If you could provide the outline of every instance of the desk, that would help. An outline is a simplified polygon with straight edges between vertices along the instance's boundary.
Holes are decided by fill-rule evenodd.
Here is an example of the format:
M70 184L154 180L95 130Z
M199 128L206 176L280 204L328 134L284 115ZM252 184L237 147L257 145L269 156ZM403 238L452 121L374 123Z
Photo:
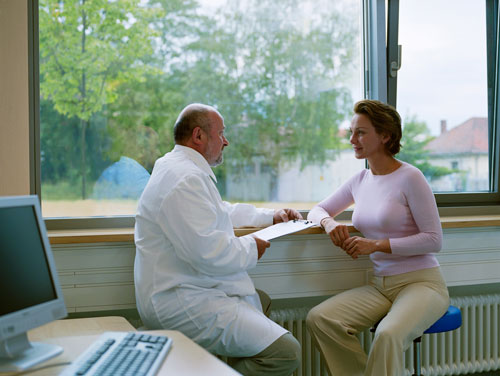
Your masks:
M36 366L36 368L52 364L71 362L105 331L137 331L128 321L121 317L99 317L95 318L59 320L30 331L28 335L30 341L38 341L55 344L64 347L64 352L60 355ZM157 376L167 375L200 376L236 376L241 375L178 331L164 330L154 330L147 333L163 334L173 339L172 347ZM55 376L64 369L65 365L61 365L39 370L28 374L35 376ZM13 375L13 373L0 373L0 375Z

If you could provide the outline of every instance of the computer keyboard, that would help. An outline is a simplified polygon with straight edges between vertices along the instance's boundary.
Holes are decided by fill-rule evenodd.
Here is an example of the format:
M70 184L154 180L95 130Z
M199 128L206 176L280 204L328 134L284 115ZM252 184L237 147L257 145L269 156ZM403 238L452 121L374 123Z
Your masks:
M105 332L67 368L59 376L154 376L159 369L172 344L172 340L165 336L131 332Z

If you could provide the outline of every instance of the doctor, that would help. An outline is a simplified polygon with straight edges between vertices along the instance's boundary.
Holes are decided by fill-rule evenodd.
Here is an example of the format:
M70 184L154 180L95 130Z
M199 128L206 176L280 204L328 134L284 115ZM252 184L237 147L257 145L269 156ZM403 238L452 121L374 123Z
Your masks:
M302 217L294 209L258 209L248 204L231 204L222 200L215 184L216 178L211 168L222 163L222 150L229 144L223 133L225 128L222 116L212 107L200 104L190 104L181 112L174 127L175 148L157 160L150 179L139 201L135 229L136 254L134 271L137 306L144 324L151 329L172 329L179 330L212 353L230 357L230 365L244 375L290 375L299 365L300 345L290 333L264 315L259 297L246 270L254 267L271 243L250 235L236 237L232 228L246 225L259 227Z

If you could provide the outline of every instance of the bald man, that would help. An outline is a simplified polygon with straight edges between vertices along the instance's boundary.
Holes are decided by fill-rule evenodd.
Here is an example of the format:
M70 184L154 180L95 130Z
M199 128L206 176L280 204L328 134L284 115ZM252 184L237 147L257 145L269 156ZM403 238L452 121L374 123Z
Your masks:
M264 375L288 376L298 367L300 360L300 345L289 332L268 318L263 312L261 300L247 272L256 265L270 243L251 235L236 237L232 228L246 226L262 227L291 219L302 218L294 209L260 209L248 204L231 204L222 200L215 184L216 178L211 168L222 163L224 148L230 145L224 134L225 127L223 117L215 108L201 104L191 104L181 112L174 127L175 148L157 160L150 179L139 201L135 229L136 256L134 269L137 306L144 324L151 329L172 329L179 330L212 353L229 357L231 366L244 375Z

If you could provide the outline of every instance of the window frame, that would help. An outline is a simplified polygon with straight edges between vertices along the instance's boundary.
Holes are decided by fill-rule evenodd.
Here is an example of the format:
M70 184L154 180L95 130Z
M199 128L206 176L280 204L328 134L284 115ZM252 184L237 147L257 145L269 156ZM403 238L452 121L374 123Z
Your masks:
M500 140L499 136L500 122L499 114L500 104L500 69L499 58L500 54L499 37L499 13L498 0L486 0L486 5L487 42L488 102L488 117L490 185L490 192L444 193L434 193L438 207L458 207L500 205L499 178L499 160ZM398 46L399 4L400 0L372 0L384 3L387 7L388 22L386 46L385 41L378 46L381 52L386 51L388 60L386 74L388 103L396 107L397 89L397 72L391 76L391 65L399 66L401 61L398 51L404 50L404 46Z
M490 187L490 191L500 191L500 129L499 108L500 110L500 40L500 14L499 16L500 9L498 0L486 0L487 42L487 59L490 64L488 64L488 119L489 151Z
M39 45L38 32L39 28L38 21L38 0L31 1L27 0L28 20L28 73L29 127L30 177L30 193L38 195L41 201L41 186L40 139L39 80Z
M500 205L499 179L500 159L500 119L499 115L500 103L500 55L499 0L485 0L487 4L487 20L488 99L490 189L497 192L481 193L435 193L437 203L443 213L456 213L453 215L496 212L494 205ZM363 50L365 93L365 98L381 100L395 106L397 93L397 72L391 75L390 68L393 62L399 63L398 31L399 13L399 0L360 0L362 4L363 20ZM39 70L39 4L38 0L26 0L28 5L29 110L30 132L30 192L41 197L40 129ZM45 218L48 229L124 228L134 226L135 220L134 216L112 216L108 217L93 217ZM345 217L350 219L350 213L346 213Z

